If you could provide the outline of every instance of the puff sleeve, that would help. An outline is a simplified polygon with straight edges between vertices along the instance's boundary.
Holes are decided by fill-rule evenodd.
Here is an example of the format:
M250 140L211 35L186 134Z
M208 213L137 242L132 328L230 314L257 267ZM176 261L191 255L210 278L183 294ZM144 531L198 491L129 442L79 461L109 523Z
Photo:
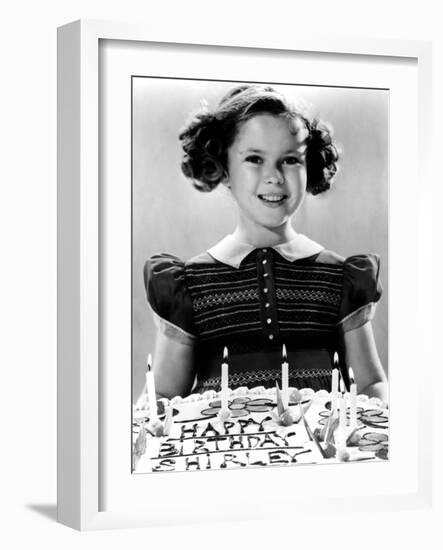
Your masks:
M157 328L167 336L186 344L192 344L195 339L195 334L192 309L192 301L186 287L184 263L177 257L167 254L158 254L149 258L144 265L144 281L148 303L152 310Z
M344 262L343 269L343 292L338 325L343 332L347 332L353 330L362 326L374 317L376 305L382 294L382 286L379 278L380 262L379 256L372 254L358 255L347 258Z

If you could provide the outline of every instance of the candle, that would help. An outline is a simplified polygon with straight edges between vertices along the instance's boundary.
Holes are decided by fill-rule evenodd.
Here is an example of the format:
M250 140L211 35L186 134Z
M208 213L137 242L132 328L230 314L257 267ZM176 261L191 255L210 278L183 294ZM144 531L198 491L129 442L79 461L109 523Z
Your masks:
M334 352L333 360L334 368L335 368L339 369L339 362L338 353L336 352Z
M350 460L350 454L347 450L347 443L346 420L346 409L345 400L343 396L339 400L340 414L339 425L335 432L335 436L336 456L338 460L344 462Z
M334 368L332 371L331 393L331 414L332 414L337 410L338 392L338 386L339 372L337 368Z
M338 397L339 379L338 360L338 356L336 352L334 354L333 361L334 367L332 371L331 386L331 410L327 425L325 436L325 441L329 441L330 434L333 423L337 416L338 406ZM336 435L338 432L336 429L335 431Z
M148 395L149 410L150 410L149 414L150 422L156 421L158 420L157 407L156 394L155 387L154 374L151 368L152 361L151 354L149 354L147 360L146 383L146 387Z
M346 408L345 399L342 393L339 399L339 422L338 427L336 431L336 441L337 451L341 451L345 448L346 444Z
M340 378L340 392L343 400L344 410L345 408L344 419L344 425L346 428L347 424L347 418L348 400L347 396L346 389L343 378Z
M350 426L353 431L357 426L357 387L355 382L352 368L349 368L350 390Z
M289 398L288 400L289 384L289 375L286 349L285 344L283 344L282 353L283 357L282 368L282 404L284 409L288 409Z
M227 347L224 347L223 356L223 362L221 366L221 410L228 410L228 388L229 384L228 373L228 362L227 364L228 352Z

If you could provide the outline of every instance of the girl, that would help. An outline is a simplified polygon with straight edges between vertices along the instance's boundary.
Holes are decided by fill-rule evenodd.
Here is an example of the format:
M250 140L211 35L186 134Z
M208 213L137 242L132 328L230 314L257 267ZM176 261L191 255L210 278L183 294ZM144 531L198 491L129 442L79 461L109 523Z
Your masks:
M274 386L281 378L282 344L287 345L290 386L330 389L333 353L338 352L343 374L347 373L346 365L352 366L359 392L387 401L387 381L377 353L370 321L381 294L378 256L360 255L345 259L295 231L291 221L307 194L318 194L329 189L337 168L338 155L327 127L299 112L280 94L270 87L244 85L229 91L213 112L203 108L180 134L183 150L182 171L200 191L209 191L222 184L230 190L238 208L238 221L234 232L205 252L187 261L167 254L155 255L146 262L144 272L146 292L157 326L154 367L156 389L160 396L169 397L220 388L220 367L224 346L229 349L229 387Z

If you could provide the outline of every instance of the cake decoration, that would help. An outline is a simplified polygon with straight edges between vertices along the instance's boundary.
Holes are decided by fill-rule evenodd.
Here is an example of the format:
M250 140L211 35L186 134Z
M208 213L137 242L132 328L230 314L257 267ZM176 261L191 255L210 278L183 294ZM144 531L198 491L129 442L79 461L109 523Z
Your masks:
M354 378L353 370L350 366L348 370L349 371L350 389L350 427L351 431L355 430L357 426L357 404L356 406L357 398L357 387Z
M228 408L232 417L237 418L247 416L252 412L264 412L271 411L275 405L271 399L261 398L263 399L252 399L248 397L237 397L228 402ZM201 414L208 417L219 416L219 414L222 409L221 400L217 400L209 403L209 408L201 411Z
M148 358L145 389L133 410L133 451L132 464L134 473L204 470L258 467L268 467L273 465L314 464L388 459L388 438L389 418L388 411L378 399L357 394L352 369L349 372L350 387L348 392L337 368L333 370L331 392L286 387L286 351L283 347L282 390L277 382L275 388L258 387L229 389L228 364L228 350L224 348L220 392L212 390L203 393L169 399L155 399L155 387L152 374L150 354Z
M287 356L286 347L283 343L282 350L283 361L282 364L282 407L285 412L288 408L289 398L288 394L289 384L289 365L287 361ZM279 415L283 414L283 412L279 412Z
M228 356L228 351L225 345L223 353L223 362L221 365L221 407L218 413L218 416L221 421L225 421L231 416L231 412L228 403L228 396L227 398L229 383L229 373L228 375L229 367L227 362Z
M220 420L218 413L221 408L221 394L212 391L183 398L174 398L165 407L159 405L158 410L170 411L171 424L169 435L154 436L146 427L150 426L149 409L145 406L134 410L134 466L134 473L204 470L258 467L298 464L318 464L343 461L384 460L388 459L388 411L382 408L379 400L362 395L357 396L357 428L351 432L349 409L345 409L349 394L342 397L343 407L342 422L346 422L347 437L344 442L337 441L339 419L331 409L331 394L323 390L314 392L310 389L289 388L288 410L295 416L299 412L300 418L288 426L276 421L277 413L277 389L256 388L241 388L228 391L228 405L231 415L227 421ZM326 437L327 426L330 434Z

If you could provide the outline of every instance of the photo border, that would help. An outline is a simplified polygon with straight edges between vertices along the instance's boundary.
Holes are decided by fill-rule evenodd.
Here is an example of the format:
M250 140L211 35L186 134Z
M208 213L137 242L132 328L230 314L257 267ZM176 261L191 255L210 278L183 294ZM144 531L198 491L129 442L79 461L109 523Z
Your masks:
M431 46L429 42L381 40L341 37L298 36L295 40L270 35L266 37L242 37L204 36L204 31L190 42L185 30L168 35L147 26L130 23L93 21L78 21L60 28L58 34L58 345L58 521L81 530L174 524L172 517L154 517L149 510L130 509L129 503L123 503L120 511L102 512L99 507L100 459L100 363L99 266L101 254L99 243L99 213L101 209L99 183L99 97L98 90L99 58L99 40L117 40L219 46L377 56L404 57L415 59L418 65L419 159L419 185L425 189L430 182L431 74ZM424 360L418 397L418 418L420 445L417 491L408 495L393 495L388 504L394 508L416 508L431 505L432 489L431 400L428 392L431 387L431 360ZM430 242L431 201L419 200L420 238ZM421 315L428 314L430 290L416 289L420 294ZM261 503L257 502L241 519L261 519ZM429 265L432 250L427 245L421 249L420 266ZM355 499L346 497L340 501L340 509L345 512L355 507ZM212 521L232 519L214 511ZM369 511L377 498L368 496L365 500ZM314 510L315 503L307 503L304 508ZM420 278L426 274L421 267Z

